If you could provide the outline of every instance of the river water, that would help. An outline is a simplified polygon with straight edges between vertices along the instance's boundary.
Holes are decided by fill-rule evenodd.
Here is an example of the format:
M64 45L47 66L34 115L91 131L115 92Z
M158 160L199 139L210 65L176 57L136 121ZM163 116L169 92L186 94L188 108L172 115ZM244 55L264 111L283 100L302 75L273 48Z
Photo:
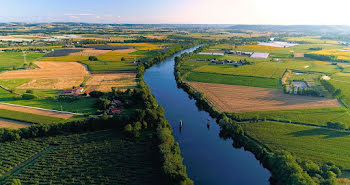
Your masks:
M269 184L270 172L261 165L255 158L253 154L243 149L237 149L232 146L232 140L225 140L219 137L220 128L216 123L215 119L211 118L207 112L199 110L196 105L194 100L189 98L188 94L181 89L177 88L176 82L173 74L174 70L174 58L186 52L193 52L197 47L180 52L158 64L146 70L144 77L146 84L150 86L151 92L155 97L157 101L165 109L165 116L173 128L173 133L175 140L179 143L184 162L187 168L187 172L190 178L198 185L227 185L231 184L240 185L260 185ZM181 132L179 128L179 121L183 120L183 126ZM210 122L208 127L208 117Z

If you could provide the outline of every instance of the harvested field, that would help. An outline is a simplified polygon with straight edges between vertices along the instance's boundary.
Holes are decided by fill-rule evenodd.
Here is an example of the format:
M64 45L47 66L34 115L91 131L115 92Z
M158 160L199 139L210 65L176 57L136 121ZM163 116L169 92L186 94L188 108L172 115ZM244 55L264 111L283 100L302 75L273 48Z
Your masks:
M15 111L28 113L41 115L55 117L59 118L68 119L72 117L73 115L74 114L65 113L61 113L48 110L42 110L26 107L17 106L4 104L0 104L0 109L5 109Z
M0 74L0 79L17 79L22 78L20 79L28 78L30 79L37 78L62 77L79 77L88 76L89 74L85 67L81 64L76 62L35 62L35 64L40 67L37 69L22 70L8 71Z
M19 121L12 120L1 118L0 119L0 128L9 128L16 129L29 127L32 124L28 123L27 123Z
M282 90L252 87L240 86L233 85L213 84L208 83L188 82L191 86L200 91L205 93L206 96L213 104L216 107L220 110L226 112L249 112L254 111L277 110L309 108L334 107L338 107L342 105L335 99L331 99L319 97L315 97L292 95L284 94Z
M90 79L86 82L87 87L93 86L96 90L106 92L111 91L111 88L114 87L123 89L127 88L131 88L137 85L135 80L136 74L134 73L110 73L108 74L93 74Z
M74 86L78 86L84 81L84 77L62 77L58 78L44 78L34 79L28 82L17 87L17 89L51 89L49 90L56 89L54 90L67 89L72 88Z
M70 52L69 56L95 56L103 54L110 52L112 51L108 50L104 50L90 49L86 49L84 50L79 52L71 53Z

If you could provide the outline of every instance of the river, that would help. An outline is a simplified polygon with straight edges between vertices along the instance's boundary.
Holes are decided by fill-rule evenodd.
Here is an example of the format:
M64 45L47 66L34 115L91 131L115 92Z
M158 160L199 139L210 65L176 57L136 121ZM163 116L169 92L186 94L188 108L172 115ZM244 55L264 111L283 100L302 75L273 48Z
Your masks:
M220 128L215 119L211 118L207 112L199 110L195 103L195 100L189 98L188 94L181 89L177 88L176 82L173 74L174 70L174 58L186 52L193 52L197 47L195 47L180 52L165 60L159 64L147 69L144 75L145 83L150 86L151 92L155 97L157 101L165 109L165 116L173 128L173 133L175 140L179 143L184 162L187 168L187 172L190 178L198 185L227 185L231 184L240 185L264 185L269 183L270 172L261 165L255 158L253 154L243 149L237 149L232 146L232 140L225 140L219 137ZM181 132L179 128L179 120L183 120L183 127ZM211 127L207 128L207 121L209 117Z

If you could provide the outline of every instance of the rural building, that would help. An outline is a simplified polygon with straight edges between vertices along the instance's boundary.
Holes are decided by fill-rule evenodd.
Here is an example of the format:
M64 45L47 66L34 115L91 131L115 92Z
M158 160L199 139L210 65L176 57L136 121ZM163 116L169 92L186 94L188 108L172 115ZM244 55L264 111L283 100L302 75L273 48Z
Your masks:
M73 96L71 95L77 96L82 94L84 90L84 88L82 87L78 87L80 88L72 89L68 89L63 91L62 95L69 95Z
M123 108L119 108L112 106L109 108L109 113L112 114L120 114L123 110Z
M250 58L263 59L267 59L269 55L269 53L262 53L254 52L250 57Z

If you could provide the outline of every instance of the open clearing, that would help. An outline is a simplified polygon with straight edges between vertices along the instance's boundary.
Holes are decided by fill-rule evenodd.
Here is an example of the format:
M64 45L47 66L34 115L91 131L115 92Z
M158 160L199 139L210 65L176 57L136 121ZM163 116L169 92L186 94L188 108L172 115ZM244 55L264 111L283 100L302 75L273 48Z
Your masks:
M314 97L293 95L284 94L282 90L269 89L265 88L250 87L242 86L231 85L213 84L208 83L188 82L191 86L200 91L205 93L206 97L220 110L226 112L248 112L253 111L276 110L290 109L309 108L332 107L338 107L342 105L337 101L339 100L318 97Z
M29 127L31 124L19 121L12 120L1 118L0 119L0 128L10 128L14 129L23 128Z
M105 74L93 74L89 80L86 83L87 86L93 86L96 90L106 92L111 91L111 88L114 87L123 89L127 88L131 88L137 85L136 84L135 78L136 74L134 73L107 73Z
M63 113L47 110L41 110L33 108L19 106L4 104L0 104L0 109L3 109L15 111L28 113L41 115L55 117L59 118L68 119L72 117L73 115L74 114L67 113Z

